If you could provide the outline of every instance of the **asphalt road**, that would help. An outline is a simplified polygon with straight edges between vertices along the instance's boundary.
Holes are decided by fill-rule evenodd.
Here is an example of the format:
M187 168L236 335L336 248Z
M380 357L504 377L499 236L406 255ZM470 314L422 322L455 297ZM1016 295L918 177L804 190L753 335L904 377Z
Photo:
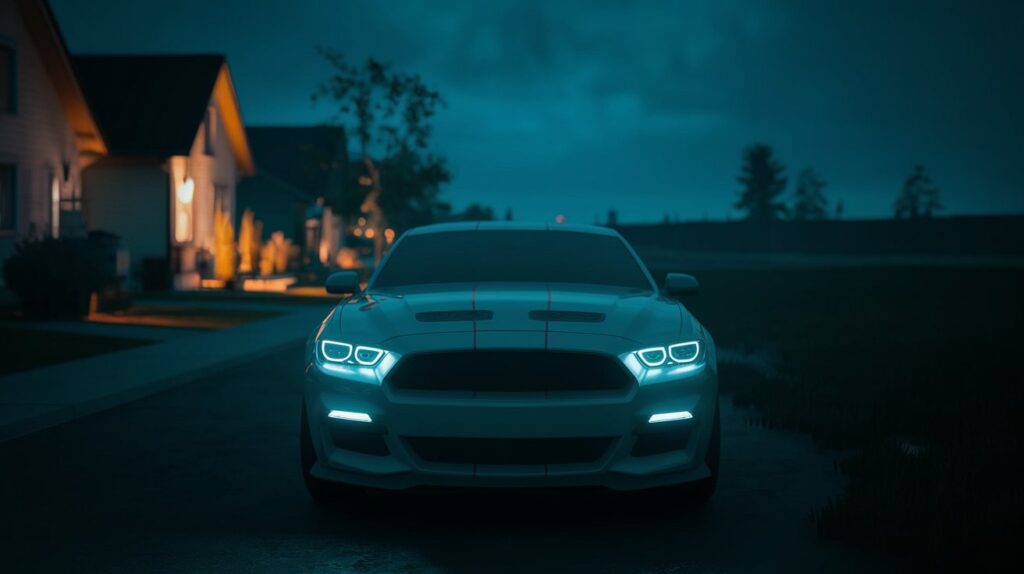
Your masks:
M591 491L453 492L375 497L370 510L355 513L321 510L309 499L302 484L298 461L301 349L296 347L236 369L0 446L0 571L251 572L636 572L640 573L846 571L876 570L877 564L850 548L817 541L809 515L841 487L831 459L801 436L746 425L745 412L723 403L722 475L718 492L709 507L693 510L657 496L624 496Z

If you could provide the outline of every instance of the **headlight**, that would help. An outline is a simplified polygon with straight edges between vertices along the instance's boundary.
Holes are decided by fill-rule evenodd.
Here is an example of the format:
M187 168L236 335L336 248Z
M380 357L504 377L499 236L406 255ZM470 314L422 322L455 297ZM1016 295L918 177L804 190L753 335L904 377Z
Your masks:
M698 358L701 349L698 340L670 345L668 349L670 359L677 363L689 363L693 362Z
M352 356L353 346L347 343L323 340L320 345L321 358L329 362L334 362L343 363L349 360Z
M636 354L643 364L649 367L656 367L662 365L666 362L667 355L665 347L654 347L637 351Z
M635 351L635 355L643 365L650 368L659 367L664 365L685 364L696 362L700 356L702 349L699 341L688 341L670 345L666 347L652 347Z
M325 362L330 363L356 365L368 367L378 364L386 354L385 350L366 346L355 346L349 343L329 340L321 340L318 348L321 359Z

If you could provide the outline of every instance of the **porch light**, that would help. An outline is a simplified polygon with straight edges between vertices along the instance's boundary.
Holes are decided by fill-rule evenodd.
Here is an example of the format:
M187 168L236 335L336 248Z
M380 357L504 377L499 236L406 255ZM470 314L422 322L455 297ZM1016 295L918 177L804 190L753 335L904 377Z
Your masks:
M189 204L192 202L194 194L194 180L190 177L188 177L177 187L177 200L182 204Z

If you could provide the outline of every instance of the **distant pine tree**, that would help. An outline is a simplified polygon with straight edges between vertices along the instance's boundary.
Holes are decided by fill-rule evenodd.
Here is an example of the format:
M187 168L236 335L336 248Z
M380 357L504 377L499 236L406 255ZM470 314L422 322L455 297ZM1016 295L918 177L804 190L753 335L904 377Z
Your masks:
M838 220L842 219L844 210L844 204L842 200L837 200L835 207L835 212L834 219Z
M939 199L939 190L934 185L931 178L926 172L922 165L916 164L911 174L905 181L900 195L894 204L894 216L898 219L908 218L912 219L933 217L934 213L943 208Z
M505 220L508 221L512 221L513 219L513 212L511 208L507 208L505 215Z
M821 220L827 218L827 201L823 193L826 183L812 168L806 168L799 175L794 195L794 201L790 212L792 219L801 221L814 220Z
M746 219L753 221L772 221L786 215L788 210L780 198L786 187L787 179L784 175L785 167L774 158L771 147L763 144L756 144L744 149L742 172L737 180L744 186L734 207L746 212Z

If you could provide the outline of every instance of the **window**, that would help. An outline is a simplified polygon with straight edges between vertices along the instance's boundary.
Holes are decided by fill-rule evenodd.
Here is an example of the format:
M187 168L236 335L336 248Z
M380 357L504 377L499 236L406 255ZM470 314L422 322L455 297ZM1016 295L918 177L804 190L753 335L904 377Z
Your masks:
M16 169L14 165L8 164L0 164L0 231L10 231L15 229L16 200Z
M193 237L193 202L195 191L195 182L191 177L187 177L176 185L175 194L174 238L179 243L187 243L192 241Z
M62 186L63 190L60 197L60 209L63 211L69 211L76 212L82 210L82 205L81 190L72 182L68 182Z
M216 109L213 107L208 107L204 116L203 124L204 144L204 153L207 155L215 155L215 147L214 147L216 132Z
M16 113L16 61L14 48L8 45L0 44L0 113Z
M50 187L49 191L50 199L50 235L55 238L59 237L60 224L61 182L56 173L51 172L50 177Z
M622 239L614 236L564 231L544 231L481 230L473 231L441 232L409 236L398 243L372 287L381 288L420 284L502 282L570 283L604 285L649 291L653 288L635 257L631 254Z

